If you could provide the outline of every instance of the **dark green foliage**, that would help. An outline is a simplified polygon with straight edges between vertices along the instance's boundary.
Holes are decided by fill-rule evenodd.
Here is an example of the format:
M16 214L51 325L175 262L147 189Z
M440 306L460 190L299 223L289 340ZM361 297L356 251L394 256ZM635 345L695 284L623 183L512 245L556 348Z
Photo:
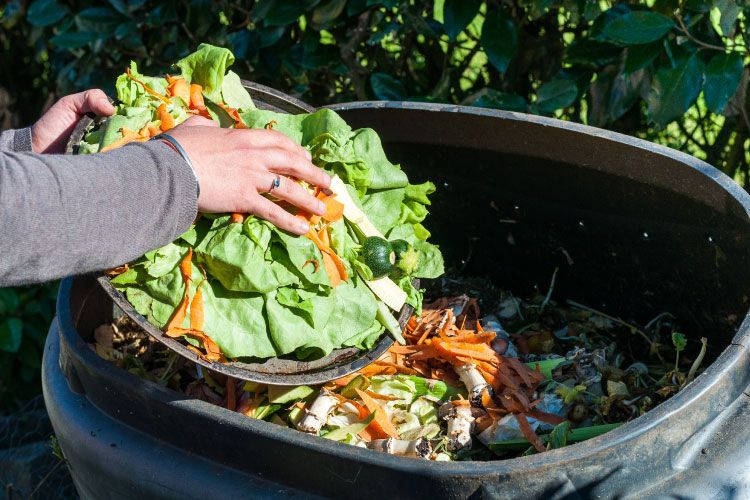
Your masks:
M56 285L0 289L0 408L10 408L22 403L40 391L39 382L43 343L54 314L54 306Z
M145 75L171 71L169 65L204 42L230 47L238 58L233 69L242 76L293 94L314 105L354 100L403 99L452 103L542 114L608 128L674 147L707 160L744 185L749 185L747 86L749 4L735 0L658 0L654 3L614 0L602 11L602 2L587 0L234 0L109 0L105 2L70 0L11 0L0 4L0 125L19 126L31 123L44 107L63 94L98 86L112 93L114 80L132 58ZM13 311L0 313L0 350L5 357L0 375L3 403L24 394L26 380L37 372L43 334L52 312L51 288L9 290L20 298ZM12 97L8 109L4 109L4 96Z

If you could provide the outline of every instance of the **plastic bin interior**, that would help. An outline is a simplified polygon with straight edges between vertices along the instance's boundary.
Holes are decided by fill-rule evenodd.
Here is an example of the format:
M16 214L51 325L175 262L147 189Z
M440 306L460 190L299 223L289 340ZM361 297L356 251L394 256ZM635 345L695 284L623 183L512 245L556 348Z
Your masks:
M559 267L554 299L570 299L644 322L663 311L671 311L691 336L709 336L714 348L725 348L746 315L750 293L750 229L748 225L747 194L712 167L688 155L603 130L521 114L474 109L458 113L455 106L376 102L334 106L354 128L369 126L379 131L390 160L401 163L413 183L430 179L438 185L426 223L450 264L464 268L464 275L490 275L499 286L521 293L537 286L545 293L555 267Z
M64 281L58 305L60 364L70 386L80 399L65 399L53 365L45 361L45 394L52 421L79 484L94 486L109 451L124 465L157 470L163 461L189 453L202 458L194 465L232 473L216 474L210 489L218 496L237 486L235 473L240 472L250 486L261 479L295 490L330 496L354 495L365 498L436 495L460 498L472 496L528 497L579 492L583 497L633 495L669 491L714 495L735 480L724 476L741 466L750 485L750 389L750 337L746 322L750 292L750 201L746 193L713 168L689 156L635 139L578 125L515 113L415 103L354 103L334 107L354 127L372 126L381 136L389 158L403 165L413 183L429 179L438 184L427 225L451 265L464 268L464 274L493 277L497 284L521 294L536 285L546 292L554 267L560 267L554 299L570 298L614 314L646 321L664 310L673 313L690 337L706 336L716 359L709 368L683 391L643 416L601 437L551 452L506 461L439 463L394 457L339 444L229 412L141 380L101 360L86 345L95 326L108 319L112 306L89 278ZM105 416L102 424L114 437L136 432L160 451L158 456L128 447L128 438L96 458L75 440L86 438L89 424L67 417L82 405ZM204 491L190 480L195 470L158 480L178 492ZM143 495L160 491L123 473L109 483ZM52 354L58 348L54 339L47 343Z

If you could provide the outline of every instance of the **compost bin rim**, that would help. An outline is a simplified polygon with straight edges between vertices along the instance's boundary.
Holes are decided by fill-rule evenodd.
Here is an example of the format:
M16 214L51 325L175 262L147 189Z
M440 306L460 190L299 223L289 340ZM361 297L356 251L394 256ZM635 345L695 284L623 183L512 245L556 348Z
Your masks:
M167 404L179 401L182 408L233 423L238 427L277 440L282 444L302 447L378 466L398 468L404 471L430 469L444 473L468 476L482 476L489 473L521 471L553 465L563 461L581 460L631 441L697 401L721 382L732 367L741 369L750 349L750 317L747 313L733 339L716 360L700 375L682 391L645 414L599 437L563 448L532 456L486 462L446 462L433 466L431 462L399 457L373 452L363 452L356 447L323 439L269 423L254 420L196 399L176 398L180 393L142 379L100 358L88 347L75 328L70 301L74 278L66 278L61 283L57 306L60 335L89 368L101 375L101 379L115 378L132 391L148 391L150 395ZM498 118L549 127L561 128L571 132L613 141L673 159L696 170L715 182L741 206L750 220L750 196L725 175L704 162L683 153L639 139L579 124L514 112L424 103L363 102L331 106L335 110L362 109L372 108L461 113ZM746 388L735 382L728 397L735 399Z
M481 117L494 118L526 125L531 124L547 128L553 128L585 136L614 142L639 149L674 160L713 180L740 204L746 215L750 218L750 194L737 184L727 175L706 162L683 152L639 138L616 132L574 122L520 112L449 104L402 101L356 101L334 104L322 107L336 112L367 109L401 111L420 111L434 113L462 114Z

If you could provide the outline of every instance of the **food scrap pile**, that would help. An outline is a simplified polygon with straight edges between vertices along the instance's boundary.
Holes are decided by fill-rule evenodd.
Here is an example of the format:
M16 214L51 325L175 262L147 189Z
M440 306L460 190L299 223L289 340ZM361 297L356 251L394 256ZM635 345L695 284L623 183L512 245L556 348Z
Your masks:
M139 313L169 336L182 339L199 355L212 361L260 359L285 356L300 359L318 359L342 347L371 348L386 331L400 340L400 328L394 316L407 304L419 311L423 293L414 286L414 278L435 278L443 273L443 259L438 247L427 241L431 233L421 224L428 214L429 196L436 188L430 181L412 185L403 170L386 158L379 137L372 129L353 129L331 109L295 115L257 109L237 75L228 70L235 58L228 49L202 44L197 51L174 64L176 74L159 77L142 76L134 62L117 80L117 113L89 129L79 146L79 153L104 152L165 133L195 114L209 118L228 128L274 128L310 151L313 163L333 176L330 190L318 189L290 177L328 207L322 217L300 212L290 205L267 194L270 200L309 223L312 229L302 238L285 232L266 221L247 214L199 214L193 226L175 241L109 273L112 281Z
M433 282L432 296L441 297L425 305L420 315L412 317L403 333L406 345L394 344L381 358L358 372L322 386L268 386L238 381L199 367L156 343L126 317L96 330L94 348L99 355L140 376L202 400L246 415L328 439L391 454L434 460L488 460L541 452L595 437L645 413L680 390L696 376L706 355L706 339L692 343L676 329L676 320L665 311L641 328L573 301L561 305L541 294L524 301L481 280L444 278ZM472 295L441 296L458 288ZM480 306L491 314L481 315Z

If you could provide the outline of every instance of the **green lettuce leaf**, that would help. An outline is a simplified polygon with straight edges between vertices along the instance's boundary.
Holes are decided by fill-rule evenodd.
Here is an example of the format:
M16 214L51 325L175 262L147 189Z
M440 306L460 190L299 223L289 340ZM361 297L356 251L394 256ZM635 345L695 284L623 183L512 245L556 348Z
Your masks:
M176 65L181 71L182 76L190 83L202 85L204 95L212 100L217 101L221 100L222 84L228 67L232 65L235 59L231 51L225 48L217 47L203 42L195 52L178 61Z
M254 109L255 106L249 93L243 86L238 75L230 70L224 77L221 88L221 94L224 102L227 106L241 110Z
M134 106L142 106L147 102L158 99L146 92L142 85L136 82L126 74L124 73L116 79L115 89L116 89L118 100L122 105L129 107ZM139 73L135 62L131 61L129 69L132 76L145 84L154 91L160 94L166 94L166 90L168 84L165 78L144 76Z
M271 237L271 231L266 224L257 224L252 227L254 238L249 237L243 229L249 226L231 223L227 216L215 220L212 228L209 233L195 249L196 254L201 262L205 265L207 272L229 290L247 292L266 293L286 285L299 284L299 278L282 264L266 257Z
M122 138L122 129L126 128L132 131L137 132L151 121L153 116L152 110L146 107L133 107L125 109L125 114L115 114L108 119L102 133L99 148L100 149Z

